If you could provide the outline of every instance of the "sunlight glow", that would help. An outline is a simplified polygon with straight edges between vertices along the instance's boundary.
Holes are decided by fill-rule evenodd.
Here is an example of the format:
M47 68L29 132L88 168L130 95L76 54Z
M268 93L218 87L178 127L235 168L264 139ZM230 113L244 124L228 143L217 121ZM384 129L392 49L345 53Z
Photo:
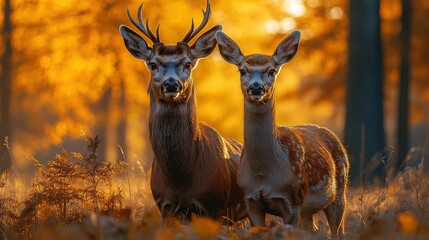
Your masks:
M295 20L291 18L285 18L280 22L281 32L284 33L288 33L292 30L296 28L297 24Z
M341 8L337 6L338 7L334 7L328 10L326 16L327 14L328 19L337 20L342 18L344 14L342 8Z
M279 32L280 28L280 27L279 23L275 20L270 20L266 22L265 23L265 27L267 31L268 32L272 34L274 34L278 32Z
M402 13L402 7L400 1L387 1L385 0L380 2L380 17L384 20L391 21L394 19L400 18L400 17Z
M297 24L295 20L291 18L285 18L280 21L272 20L265 22L265 27L269 33L273 34L278 33L288 33L292 30L296 28Z
M293 17L300 17L306 14L307 10L302 0L285 0L283 3L283 8L285 12L289 14Z
M300 30L301 32L301 37L303 40L307 40L313 37L314 37L314 31L310 29L302 29Z
M308 0L306 1L309 7L314 8L319 7L321 4L320 0Z

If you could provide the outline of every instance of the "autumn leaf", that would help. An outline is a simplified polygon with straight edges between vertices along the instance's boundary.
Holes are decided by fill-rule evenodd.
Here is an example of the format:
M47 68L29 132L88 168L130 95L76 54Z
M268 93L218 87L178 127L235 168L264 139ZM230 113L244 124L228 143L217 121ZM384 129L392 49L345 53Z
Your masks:
M164 228L157 232L154 239L157 240L170 240L174 239L174 234L171 232L172 231L166 228Z
M389 184L387 188L387 192L389 195L393 195L396 191L396 188L394 184Z
M254 226L256 227L252 227L250 230L250 233L255 234L262 233L260 232L265 232L269 230L269 228L265 226Z
M398 225L401 231L406 234L408 235L416 233L418 229L420 224L419 223L411 212L402 212L404 213L400 213L397 219Z
M194 230L195 234L200 238L205 239L209 239L214 238L219 234L221 229L221 225L220 223L208 218L200 217L193 215L192 218L191 226Z

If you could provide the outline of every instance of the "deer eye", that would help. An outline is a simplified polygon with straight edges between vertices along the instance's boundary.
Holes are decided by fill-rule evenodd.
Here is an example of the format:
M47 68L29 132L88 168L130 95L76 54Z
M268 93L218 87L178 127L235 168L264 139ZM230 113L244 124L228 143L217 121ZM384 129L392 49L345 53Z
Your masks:
M245 74L245 70L241 69L239 71L241 76L243 77Z
M191 62L187 62L185 65L186 70L187 69L190 69L191 67Z
M151 62L149 64L149 68L152 70L156 70L157 69L157 65L155 63Z
M268 74L270 76L274 76L276 74L276 70L273 69L269 71Z

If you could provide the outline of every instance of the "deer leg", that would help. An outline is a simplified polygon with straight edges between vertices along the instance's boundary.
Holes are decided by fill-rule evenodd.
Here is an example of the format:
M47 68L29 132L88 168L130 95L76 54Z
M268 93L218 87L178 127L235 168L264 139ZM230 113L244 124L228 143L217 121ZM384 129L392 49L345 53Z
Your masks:
M300 211L298 207L297 206L293 206L295 207L292 207L290 212L287 217L288 218L283 217L284 221L284 224L289 224L295 227L297 227L299 223L300 219Z
M324 210L326 216L331 230L331 236L334 237L342 237L344 234L344 218L345 214L346 200L342 198L338 198L326 208Z
M311 214L311 215L304 217L301 218L301 224L302 228L303 228L310 231L315 232L319 229L315 223L314 218L314 214Z
M257 201L253 199L248 199L247 202L247 206L249 218L252 227L253 226L260 226L265 224L265 213L263 209L263 206Z
M170 218L172 218L174 216L174 212L173 205L165 201L161 204L158 204L158 207L160 211L162 219L164 222L168 222Z
M300 221L300 210L298 206L294 205L292 201L290 199L286 198L273 198L271 199L272 205L273 206L269 208L277 209L276 213L277 212L278 212L282 218L284 222L284 224L293 225L291 226L297 227Z
M211 217L209 216L213 217L216 215L214 214L210 214L199 201L195 200L193 200L191 204L189 209L189 213L187 214L188 218L188 220L191 220L191 216L193 212L195 214L198 216Z

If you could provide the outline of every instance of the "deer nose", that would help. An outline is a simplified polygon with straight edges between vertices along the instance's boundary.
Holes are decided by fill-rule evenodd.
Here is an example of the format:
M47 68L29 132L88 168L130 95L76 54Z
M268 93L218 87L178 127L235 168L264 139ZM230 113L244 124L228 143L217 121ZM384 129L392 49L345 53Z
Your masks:
M179 92L181 90L181 86L178 80L172 79L174 78L170 78L163 81L162 86L163 93L164 92Z
M256 82L249 85L248 92L248 94L253 95L261 95L265 94L266 88L265 90L265 86L259 83Z

